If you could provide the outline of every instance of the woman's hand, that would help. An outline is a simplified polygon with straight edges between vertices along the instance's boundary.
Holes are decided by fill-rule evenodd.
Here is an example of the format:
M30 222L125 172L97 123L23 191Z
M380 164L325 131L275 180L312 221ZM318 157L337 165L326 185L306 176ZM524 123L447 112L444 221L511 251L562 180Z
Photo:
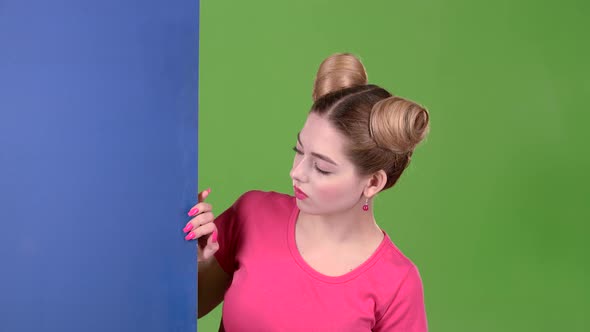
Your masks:
M198 240L198 262L199 262L209 259L219 249L219 245L217 242L217 229L214 223L214 216L212 212L212 206L204 201L211 191L211 189L208 189L198 194L198 204L192 207L188 214L192 219L188 222L183 230L186 235L185 240Z

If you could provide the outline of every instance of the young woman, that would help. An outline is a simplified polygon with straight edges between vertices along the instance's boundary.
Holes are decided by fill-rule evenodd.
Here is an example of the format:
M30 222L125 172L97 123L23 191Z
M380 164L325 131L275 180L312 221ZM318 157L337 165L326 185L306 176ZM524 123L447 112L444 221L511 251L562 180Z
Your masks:
M295 155L291 173L294 196L274 192L248 191L218 217L214 218L211 205L203 202L210 190L201 193L198 204L191 209L189 216L193 217L184 229L187 240L198 239L198 317L203 316L224 300L220 331L331 331L335 332L386 331L427 331L422 282L417 268L394 244L387 234L376 224L371 201L381 192L393 186L409 163L415 147L426 136L429 126L429 114L423 107L411 101L392 95L384 89L367 83L366 71L360 61L351 54L336 54L324 60L319 69L313 91L314 103L303 127L296 138Z

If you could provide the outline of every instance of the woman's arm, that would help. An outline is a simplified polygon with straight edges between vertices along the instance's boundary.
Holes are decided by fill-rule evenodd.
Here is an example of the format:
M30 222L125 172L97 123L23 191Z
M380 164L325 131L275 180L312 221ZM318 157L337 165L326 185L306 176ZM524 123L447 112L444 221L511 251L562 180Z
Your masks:
M224 271L219 264L214 256L198 263L198 318L205 316L207 314L223 301L224 294L231 282L231 276Z
M236 253L240 240L240 229L239 225L240 215L240 203L245 194L240 197L235 203L215 219L210 205L202 201L208 196L209 190L199 195L199 202L188 215L194 215L198 212L202 212L190 221L185 230L192 229L187 236L187 240L197 239L198 245L198 319L207 314L223 301L224 296L231 283L233 275Z
M219 244L217 241L217 236L218 230L214 222L214 216L212 212L212 206L204 201L209 194L211 189L199 193L198 198L199 203L192 208L189 212L189 216L193 217L187 224L183 230L187 234L185 240L197 240L198 252L198 274L197 278L198 288L198 318L204 316L222 302L224 294L229 286L231 280L231 276L221 268L214 255L219 250Z

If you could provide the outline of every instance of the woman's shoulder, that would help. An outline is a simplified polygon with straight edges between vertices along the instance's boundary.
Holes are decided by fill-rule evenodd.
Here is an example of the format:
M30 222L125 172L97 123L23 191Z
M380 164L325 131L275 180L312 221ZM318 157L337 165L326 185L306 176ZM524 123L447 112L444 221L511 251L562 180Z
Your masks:
M241 209L255 209L261 207L265 207L260 211L270 211L278 209L291 209L296 204L294 197L286 194L273 191L253 190L249 190L242 194L236 201L235 206Z
M257 201L264 200L269 200L275 202L289 201L293 201L294 197L286 194L273 191L268 191L258 190L250 190L243 193L238 199L240 201L252 203Z
M401 282L407 278L414 278L419 275L418 268L414 262L400 250L396 244L391 239L388 235L386 235L384 252L381 258L381 267L390 272L389 275L394 276Z
M421 277L417 267L411 259L409 258L388 238L385 253L380 261L381 264L374 274L374 278L379 278L374 284L383 285L377 289L378 304L376 307L376 315L377 319L375 330L384 331L393 330L395 325L400 329L411 331L427 331L427 326L424 302L424 291Z
M374 283L384 286L379 288L379 296L382 304L379 308L378 316L382 317L389 306L395 302L422 301L423 297L423 287L421 275L416 264L398 248L391 239L387 237L383 252L372 274L373 278L378 281Z
M267 191L255 189L244 192L240 197L240 199L247 199L251 200L260 199L285 200L292 200L293 196L278 192L274 191Z

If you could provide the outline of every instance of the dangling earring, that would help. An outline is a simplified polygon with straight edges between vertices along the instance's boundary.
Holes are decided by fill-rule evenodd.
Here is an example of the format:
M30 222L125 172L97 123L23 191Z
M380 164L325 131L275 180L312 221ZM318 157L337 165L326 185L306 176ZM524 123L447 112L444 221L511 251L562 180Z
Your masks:
M369 210L369 206L368 203L369 199L367 198L365 203L362 207L363 211L367 211Z

